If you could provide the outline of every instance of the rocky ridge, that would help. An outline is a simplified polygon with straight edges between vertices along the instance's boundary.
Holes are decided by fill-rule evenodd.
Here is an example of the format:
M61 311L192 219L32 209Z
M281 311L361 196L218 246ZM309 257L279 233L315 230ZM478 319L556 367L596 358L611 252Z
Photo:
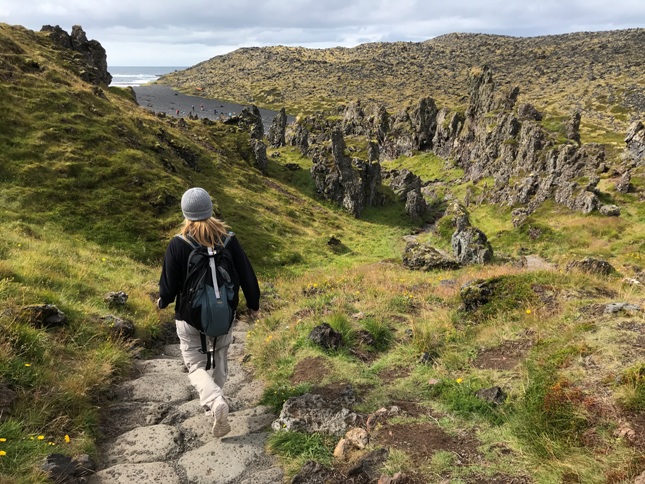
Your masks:
M285 105L289 113L312 112L322 103L328 108L339 102L360 99L379 103L390 109L413 102L421 95L430 95L452 108L464 107L463 93L468 90L468 72L472 66L487 64L495 71L500 85L509 87L520 83L523 87L517 102L532 104L542 111L579 111L586 120L623 132L631 120L645 115L645 99L643 95L645 54L642 48L645 29L629 29L619 31L585 32L524 38L497 35L454 33L419 42L368 43L351 48L311 49L284 46L244 48L203 62L189 69L164 76L160 81L190 92L198 86L207 97L236 100L278 109Z

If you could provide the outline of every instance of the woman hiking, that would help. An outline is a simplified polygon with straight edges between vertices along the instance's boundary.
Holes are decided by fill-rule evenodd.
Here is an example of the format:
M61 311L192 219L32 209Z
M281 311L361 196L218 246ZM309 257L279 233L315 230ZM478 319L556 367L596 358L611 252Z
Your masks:
M248 308L254 311L259 309L260 290L255 273L239 241L223 222L212 216L213 206L210 196L203 188L191 188L182 195L181 208L185 219L180 236L173 237L168 245L165 255L159 284L160 296L156 304L161 310L175 301L176 328L183 360L188 370L189 380L199 394L200 402L204 409L211 412L214 418L212 432L215 437L221 437L230 432L230 425L228 421L229 408L222 391L227 378L228 369L227 362L228 349L233 337L232 333L234 324L231 325L227 334L215 338L206 336L204 341L208 352L212 351L214 368L209 370L210 362L202 347L202 335L200 331L183 320L179 310L184 282L187 274L188 259L195 245L218 249L226 244L226 249L230 252L235 270L239 278L239 286L234 287L234 297L231 302L233 311L237 308L239 288L242 288Z

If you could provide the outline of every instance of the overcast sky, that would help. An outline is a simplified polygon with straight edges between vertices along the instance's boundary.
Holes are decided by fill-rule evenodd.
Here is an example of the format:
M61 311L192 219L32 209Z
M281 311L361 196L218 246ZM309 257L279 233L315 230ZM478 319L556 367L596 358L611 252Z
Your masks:
M380 41L421 41L450 32L471 32L526 36L645 27L645 0L262 0L0 0L0 22L39 30L44 24L59 25L69 33L73 25L81 25L90 39L98 40L107 51L109 66L190 66L241 47L276 45L293 45L316 48L338 46L352 47L362 43Z

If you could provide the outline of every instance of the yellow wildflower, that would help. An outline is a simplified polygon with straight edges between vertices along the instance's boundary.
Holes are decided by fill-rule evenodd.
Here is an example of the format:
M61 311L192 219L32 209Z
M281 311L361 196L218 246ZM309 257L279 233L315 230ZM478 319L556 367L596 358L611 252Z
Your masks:
M100 260L103 262L107 261L106 260L106 258L104 257Z
M42 435L40 435L36 438L39 440L44 440L45 437Z
M24 365L25 367L29 367L32 365L29 363L25 363Z
M68 443L71 441L71 440L69 436L69 435L66 434L64 437L65 442Z
M526 314L531 314L531 309L526 309Z
M0 442L5 442L8 440L5 438L0 438Z
M461 378L457 378L456 381L458 384L462 383L463 381L463 379Z
M0 450L0 456L4 456L6 455L6 451L2 450Z

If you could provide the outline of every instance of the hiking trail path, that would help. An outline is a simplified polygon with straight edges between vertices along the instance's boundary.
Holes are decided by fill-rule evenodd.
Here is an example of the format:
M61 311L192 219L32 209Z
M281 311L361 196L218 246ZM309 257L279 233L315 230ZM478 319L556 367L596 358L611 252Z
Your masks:
M251 374L243 367L245 335L250 328L247 322L240 320L235 323L234 338L228 353L229 375L223 391L230 407L229 418L231 432L222 438L215 438L211 433L213 417L200 406L197 394L190 384L178 344L165 345L161 354L151 359L139 360L135 363L137 378L122 383L115 388L114 400L103 410L103 442L99 444L98 472L88 479L89 484L122 484L143 483L186 484L269 484L283 482L283 472L274 458L265 453L264 448L271 422L276 418L269 407L257 405L264 389L260 380L253 380Z

